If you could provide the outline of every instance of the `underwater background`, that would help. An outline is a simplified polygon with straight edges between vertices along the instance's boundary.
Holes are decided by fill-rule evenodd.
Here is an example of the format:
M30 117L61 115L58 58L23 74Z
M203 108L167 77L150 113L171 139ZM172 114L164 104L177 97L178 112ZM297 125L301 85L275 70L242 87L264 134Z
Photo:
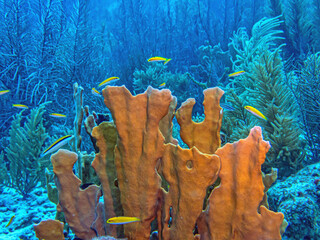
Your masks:
M116 112L130 100L121 102L118 92L109 86L124 86L134 95L142 94L151 86L158 89L169 89L176 98L176 106L167 106L172 115L168 119L173 125L168 126L168 142L178 144L185 149L195 146L180 137L181 119L174 112L189 98L195 98L191 119L199 124L205 122L204 97L203 90L217 86L222 90L216 103L222 107L217 127L203 130L219 136L215 150L206 152L197 146L201 153L213 155L217 149L255 134L250 132L256 125L261 127L264 141L269 141L271 146L261 167L262 171L270 176L270 182L262 181L265 187L264 206L274 212L282 212L285 219L278 231L278 237L262 234L252 235L250 239L287 239L298 240L320 239L320 31L320 0L221 0L94 0L0 0L0 208L0 239L90 239L104 235L132 239L148 239L130 233L143 231L135 228L139 223L120 224L114 229L108 225L104 226L105 234L101 234L90 224L81 222L81 215L90 211L86 208L76 213L80 220L76 223L68 223L65 209L59 197L63 184L52 164L50 155L56 153L60 147L77 153L80 160L70 170L82 181L79 192L89 189L105 194L97 202L114 205L115 213L126 213L125 193L121 189L136 189L118 181L113 152L121 155L121 146L127 144L129 149L138 147L140 139L131 128L139 125L139 108L121 110L128 123L126 129L130 127L132 134L127 134L130 141L123 141L121 125L123 117ZM103 177L90 166L102 149L97 126L114 129L107 133L100 129L113 155L105 154L114 172L108 174L111 185L113 203L106 203L105 190L101 185ZM56 219L65 224L51 230L44 230L53 237L36 237L34 225L49 219ZM197 214L193 220L188 220L195 238L200 233L202 239L249 239L233 230L233 237L214 238L201 233L200 221ZM146 234L152 239L168 239L185 240L181 233L167 237L165 232L158 233L161 221L159 217ZM213 183L208 181L203 197L198 201L204 211L210 194L215 192L221 178L220 174ZM176 189L158 168L165 194ZM174 227L173 206L162 224ZM147 182L151 175L134 176ZM165 104L166 98L160 98L155 104ZM188 212L194 206L190 203L182 212ZM199 135L205 143L207 134L203 132ZM262 198L257 197L257 212ZM146 96L157 94L148 89ZM179 225L177 232L188 230ZM197 181L205 185L202 175ZM79 230L76 225L89 227ZM137 209L137 215L127 217L141 217ZM129 96L125 90L121 96ZM259 186L253 180L251 186ZM129 201L135 202L128 193ZM87 235L82 233L88 231L94 232ZM146 197L139 202L148 202ZM271 220L266 225L274 225ZM113 141L112 149L108 144Z

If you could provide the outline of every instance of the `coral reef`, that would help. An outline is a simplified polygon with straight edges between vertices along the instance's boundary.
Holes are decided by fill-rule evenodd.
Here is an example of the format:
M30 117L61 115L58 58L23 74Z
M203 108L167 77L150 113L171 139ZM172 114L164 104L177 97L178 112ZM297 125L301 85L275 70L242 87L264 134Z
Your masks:
M161 132L171 133L172 124L167 120L172 120L175 101L169 90L156 90L149 87L145 93L133 97L125 87L108 87L103 90L106 106L110 109L114 123L103 123L93 129L92 136L96 138L99 151L92 164L102 184L102 188L92 185L82 190L79 189L81 182L71 170L77 159L77 154L64 150L60 150L52 156L56 183L59 193L59 209L65 212L66 220L78 238L89 239L110 234L114 237L126 236L129 240L148 239L152 230L158 230L159 239L231 239L232 235L238 239L271 239L281 239L280 230L284 214L271 212L263 206L258 207L263 199L265 189L262 180L261 166L270 145L262 139L260 127L253 128L248 138L220 148L219 130L221 126L222 112L218 102L224 92L218 88L205 90L205 120L201 123L192 123L191 118L192 103L188 108L182 107L178 110L183 137L189 145L189 149L183 149L178 145L170 143L173 139L163 136ZM106 225L106 218L121 214L140 218L141 222L124 225L124 229ZM212 140L206 142L200 141L194 131L206 131L205 125L209 127ZM208 186L214 184L219 175L220 183L212 192L205 206L203 204ZM168 191L164 190L161 186L163 179L169 184ZM99 202L102 190L104 202ZM194 237L195 225L198 233ZM200 152L200 148L209 153ZM218 227L212 225L214 220Z
M38 185L30 191L27 198L23 198L23 196L17 191L11 187L1 186L0 203L0 214L2 215L2 219L0 223L1 230L0 233L0 239L4 239L8 240L10 239L17 240L15 239L30 240L36 240L33 224L38 223L45 219L55 219L56 205L49 202L46 191L43 186ZM7 223L14 214L15 217L10 226L6 227Z
M134 77L133 82L134 88L134 93L140 93L149 86L157 88L159 87L159 85L165 82L167 88L171 89L177 97L178 102L184 101L188 96L189 83L192 79L188 73L183 74L178 72L174 73L167 70L167 66L160 63L153 63L149 66L145 66L145 70L136 70L133 74Z
M148 86L152 86L157 87L165 81L166 79L163 78L163 73L167 71L167 66L163 64L159 63L154 64L147 66L146 65L144 70L140 70L136 69L133 74L134 77L133 82L134 90L136 93L143 92L147 85Z
M297 173L282 181L278 181L268 190L268 201L271 209L282 212L284 213L289 224L283 237L284 240L320 239L320 233L319 229L320 223L319 209L320 197L320 163L315 163L317 164L310 165L302 169Z

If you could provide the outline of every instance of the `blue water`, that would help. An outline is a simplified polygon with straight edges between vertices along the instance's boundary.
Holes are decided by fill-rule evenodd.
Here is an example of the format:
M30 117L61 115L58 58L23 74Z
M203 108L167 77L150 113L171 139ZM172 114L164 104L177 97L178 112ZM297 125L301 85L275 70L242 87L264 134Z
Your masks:
M261 168L263 172L269 173L272 168L277 168L277 179L269 191L269 210L283 213L288 225L281 239L320 239L320 172L319 168L320 146L320 0L276 0L246 1L226 0L222 1L152 0L122 0L116 1L72 0L68 1L54 0L37 1L31 0L0 0L0 165L0 239L36 239L33 225L56 216L56 204L49 200L47 186L55 186L53 167L49 157L61 147L88 158L87 170L99 149L91 132L93 127L105 121L113 121L115 116L106 106L102 91L106 86L125 86L133 96L145 92L148 86L159 89L169 89L177 99L177 109L189 98L195 98L195 104L192 110L194 122L202 122L205 118L203 89L218 87L225 92L220 101L224 109L220 132L221 146L246 138L253 126L261 126L264 140L270 142L271 147ZM80 178L85 188L94 183L100 185L99 180L91 168L91 176L81 176L77 163L73 169L74 174ZM179 134L180 126L174 117L172 135L183 148L188 148ZM65 220L65 239L79 239L68 226ZM60 138L67 135L76 136L70 141L64 141ZM198 233L197 222L192 222L194 234ZM154 233L150 239L167 239ZM129 237L120 230L117 237ZM150 232L159 230L154 222ZM103 80L114 77L112 81L102 84ZM213 239L202 234L202 239ZM267 236L258 239L274 239ZM123 112L130 121L129 113ZM43 157L45 151L53 149ZM76 82L79 87L78 91L74 86ZM104 235L113 235L107 231ZM168 184L163 180L162 186ZM8 224L13 215L12 223Z

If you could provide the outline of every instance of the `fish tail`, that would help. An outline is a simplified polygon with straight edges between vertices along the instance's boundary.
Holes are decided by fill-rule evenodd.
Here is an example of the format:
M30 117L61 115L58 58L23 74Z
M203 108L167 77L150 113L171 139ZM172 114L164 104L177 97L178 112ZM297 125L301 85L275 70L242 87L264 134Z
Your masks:
M165 66L170 60L171 62L171 58L167 59L166 60L164 63Z

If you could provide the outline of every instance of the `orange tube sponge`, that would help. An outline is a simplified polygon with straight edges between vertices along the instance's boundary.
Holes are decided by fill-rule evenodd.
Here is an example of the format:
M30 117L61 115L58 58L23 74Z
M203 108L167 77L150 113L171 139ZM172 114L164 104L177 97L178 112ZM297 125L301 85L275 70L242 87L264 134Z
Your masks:
M195 99L189 99L183 103L176 113L177 120L180 126L180 134L183 141L191 148L195 146L203 153L209 153L213 154L221 144L220 136L220 132L222 120L222 109L219 104L221 98L224 93L224 91L217 87L215 88L210 88L203 91L204 95L204 102L203 102L205 118L203 122L199 123L192 121L192 110L195 103Z
M174 116L175 112L175 109L177 105L177 98L175 97L174 96L170 104L168 113L167 114L165 117L163 117L159 123L159 128L165 139L165 143L172 143L176 145L178 144L178 141L172 137L172 131L173 127L172 120Z
M263 183L265 187L264 192L265 193L262 202L261 201L260 205L264 205L268 210L269 208L269 206L267 196L267 192L274 182L276 181L277 177L277 169L273 168L271 168L271 173L267 174L265 174L262 172Z
M227 144L223 147L217 150L216 153L221 159L221 169L219 175L221 182L220 186L214 189L210 196L207 208L201 215L197 223L200 235L202 240L227 240L231 239L238 240L274 240L281 239L280 232L280 228L284 217L282 213L277 213L270 211L263 206L259 206L260 213L258 213L258 208L264 194L264 186L262 180L261 165L264 162L266 154L270 147L269 143L263 140L260 127L254 127L247 138L231 144Z
M163 219L162 223L163 227L162 232L162 240L194 239L193 232L197 218L201 214L203 206L203 200L206 194L206 188L216 181L220 167L220 159L217 155L207 154L202 154L195 146L191 149L183 149L179 146L167 144L160 168L160 171L168 182L170 187L168 193L164 192Z
M169 106L172 100L171 92L165 89L160 91L149 87L145 93L134 96L124 87L107 87L103 91L105 105L110 109L118 134L117 145L115 149L115 163L117 171L118 184L121 192L121 202L124 212L124 216L133 217L138 217L142 221L124 225L125 234L128 239L141 240L148 239L151 229L150 224L155 218L159 206L158 202L160 194L161 179L155 170L158 162L162 156L164 151L164 138L159 129L159 122L168 112Z
M99 149L99 153L97 153L93 162L92 161L92 166L95 170L98 176L102 186L106 219L114 217L123 215L122 209L120 201L120 193L119 189L116 185L117 177L116 170L114 162L114 151L117 139L117 131L114 124L109 122L103 122L98 126L93 128L92 135L97 141L96 143ZM106 228L108 235L115 237L119 236L123 230L121 225L113 225L107 224Z
M51 161L53 166L53 170L55 174L55 183L59 191L59 203L58 208L62 208L65 218L72 230L78 238L86 239L90 239L97 236L105 235L104 226L105 220L100 214L103 210L98 203L101 195L101 191L99 187L95 185L91 185L84 190L80 190L81 180L74 175L73 171L73 166L77 160L77 154L61 148L59 151L51 156Z
M42 221L38 224L34 224L34 228L36 233L36 237L39 239L52 240L64 240L65 238L63 232L64 227L64 223L57 220L53 220L49 219L49 220Z

